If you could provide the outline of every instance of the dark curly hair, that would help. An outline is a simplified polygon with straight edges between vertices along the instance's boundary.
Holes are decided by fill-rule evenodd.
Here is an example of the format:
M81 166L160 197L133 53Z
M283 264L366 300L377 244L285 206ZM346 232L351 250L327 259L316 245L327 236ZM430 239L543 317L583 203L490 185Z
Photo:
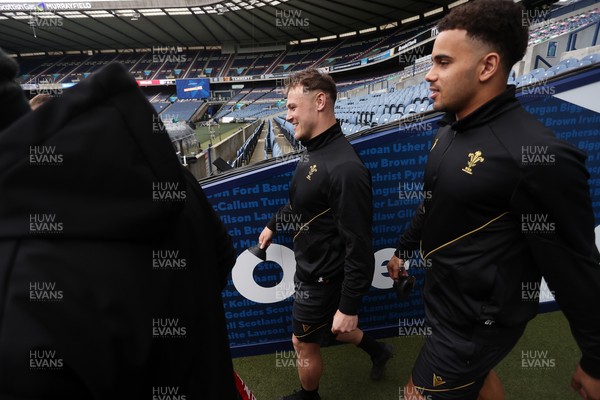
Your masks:
M451 10L438 24L438 31L458 29L466 30L468 36L485 43L500 55L501 63L507 75L515 63L523 58L528 44L528 24L523 22L526 15L526 9L519 3L515 3L511 0L473 0Z
M316 68L309 68L295 73L285 79L285 87L284 92L286 96L291 88L298 86L302 86L304 92L319 90L327 94L335 102L337 98L337 89L336 84L332 77L328 74L322 73Z

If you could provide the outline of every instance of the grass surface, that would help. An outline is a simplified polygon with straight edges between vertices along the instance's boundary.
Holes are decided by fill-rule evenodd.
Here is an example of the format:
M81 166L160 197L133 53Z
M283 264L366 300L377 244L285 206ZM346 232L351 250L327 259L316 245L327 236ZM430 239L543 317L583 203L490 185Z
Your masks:
M506 400L574 400L579 398L570 388L570 379L580 357L580 353L572 337L566 320L561 312L552 312L539 315L530 322L524 334L514 349L495 369L505 388ZM389 361L385 376L379 383L369 380L370 358L361 350L349 344L338 345L322 349L325 368L319 391L323 400L374 400L391 399L400 400L400 390L407 380L423 341L422 337L395 337L382 340L393 345L395 350L395 356ZM239 358L234 359L234 368L239 375L249 386L258 400L273 400L290 393L300 387L295 366L283 366L287 362L280 360L284 357L273 354ZM527 355L545 352L544 356L529 362L538 366L523 367L523 363L527 364Z
M224 123L212 128L215 132L215 136L212 140L212 144L214 145L232 135L236 131L241 128L249 124L250 123L230 123L224 124ZM198 126L195 131L198 137L199 142L202 149L207 149L211 140L210 135L209 128L204 126Z

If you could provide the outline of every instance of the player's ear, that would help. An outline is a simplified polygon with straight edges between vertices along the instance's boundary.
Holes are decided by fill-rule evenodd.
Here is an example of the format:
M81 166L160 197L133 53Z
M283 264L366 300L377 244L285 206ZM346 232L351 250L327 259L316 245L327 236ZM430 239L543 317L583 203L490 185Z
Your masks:
M501 67L499 54L495 52L491 52L484 55L480 61L479 76L479 81L484 82L490 79L496 74L500 72Z
M327 97L325 93L323 92L319 92L316 96L316 103L317 109L318 111L322 111L325 107L327 103Z

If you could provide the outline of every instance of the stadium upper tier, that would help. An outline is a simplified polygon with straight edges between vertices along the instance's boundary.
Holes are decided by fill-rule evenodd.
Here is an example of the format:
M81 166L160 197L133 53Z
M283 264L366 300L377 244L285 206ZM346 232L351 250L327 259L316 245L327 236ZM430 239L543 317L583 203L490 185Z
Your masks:
M65 83L76 82L88 76L99 68L112 62L120 62L128 66L130 71L136 79L173 79L182 78L252 76L268 73L287 73L313 66L323 67L370 56L389 49L402 43L415 34L414 30L389 30L382 31L313 43L289 45L286 50L248 54L223 54L220 49L198 50L186 50L181 48L157 46L146 51L130 52L95 53L91 55L77 54L67 54L59 56L41 56L23 57L19 59L23 82L46 80L56 83ZM424 31L431 28L430 26L419 30Z
M190 50L172 46L168 47L157 46L143 51L95 53L91 54L66 54L58 56L36 56L19 58L22 82L38 82L65 83L78 82L108 63L120 62L128 66L131 73L139 80L173 79L205 77L212 78L254 77L266 74L284 74L310 67L327 67L346 63L370 57L404 44L416 35L431 29L433 22L418 29L391 29L364 34L322 41L289 45L285 50L247 54L243 53L224 54L220 49ZM594 8L572 15L545 20L533 20L530 32L530 45L534 45L594 23L600 20L600 8Z

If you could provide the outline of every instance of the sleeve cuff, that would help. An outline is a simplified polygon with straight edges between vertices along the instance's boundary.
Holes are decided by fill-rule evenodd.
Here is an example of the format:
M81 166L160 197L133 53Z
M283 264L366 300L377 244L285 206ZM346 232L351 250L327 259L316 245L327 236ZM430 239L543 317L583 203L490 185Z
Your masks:
M277 222L276 215L278 214L274 214L272 218L269 221L267 225L267 226L271 231L276 232L277 232Z
M583 371L592 377L596 379L600 379L600 363L597 359L593 359L584 355L580 361L580 365Z
M361 303L360 299L356 299L347 297L342 294L340 301L338 309L343 313L347 315L357 315L359 307Z

